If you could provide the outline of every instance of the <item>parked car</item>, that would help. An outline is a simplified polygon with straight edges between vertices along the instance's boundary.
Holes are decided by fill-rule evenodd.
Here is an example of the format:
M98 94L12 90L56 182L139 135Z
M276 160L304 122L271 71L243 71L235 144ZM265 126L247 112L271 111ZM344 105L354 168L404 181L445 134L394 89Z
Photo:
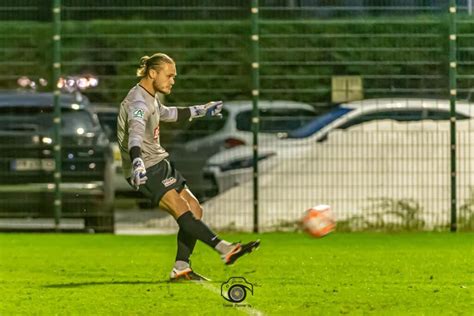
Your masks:
M429 229L445 229L449 227L450 211L450 125L448 121L396 121L384 119L362 123L343 130L339 129L332 130L325 142L313 142L305 150L290 158L280 158L276 156L266 159L275 161L271 169L259 175L259 227L263 230L276 227L293 228L301 219L305 210L317 204L329 205L338 222L347 229ZM227 227L231 224L234 229L250 229L253 216L253 181L247 181L224 192L204 204L207 222L216 227ZM472 184L474 180L474 119L458 121L456 135L458 148L456 158L458 179L457 188L457 199L460 223L468 223L472 215Z
M9 218L29 217L36 218L54 218L54 174L55 166L53 142L54 115L53 94L47 93L2 92L0 96L0 200L0 217ZM62 211L61 218L84 218L85 228L100 232L114 232L113 198L114 194L112 183L113 169L112 152L107 138L98 121L98 117L73 95L62 94L60 98L61 114L61 171Z
M234 102L224 102L222 113L223 119L209 118L202 118L194 120L165 147L170 153L170 159L183 174L188 181L191 189L202 202L218 193L215 180L208 177L203 173L208 172L209 158L218 153L229 149L252 144L253 135L252 130L252 101L236 101ZM259 137L262 142L269 140L276 139L279 133L287 133L304 125L317 116L317 111L309 104L291 101L264 101L258 103L259 108L260 124Z
M271 160L278 158L290 158L299 156L316 142L325 142L332 131L344 129L367 122L388 120L402 122L430 120L431 121L450 121L450 104L448 100L426 99L411 99L393 98L391 99L373 99L353 102L342 104L327 113L317 117L302 127L280 135L281 140L264 141L259 144L259 150L262 154L259 158L260 171L264 173L275 163ZM218 153L211 157L205 167L207 181L216 183L219 193L223 192L231 187L243 183L244 179L252 180L253 152L251 146L243 146L233 150ZM474 119L474 104L463 102L457 102L456 111L456 120Z

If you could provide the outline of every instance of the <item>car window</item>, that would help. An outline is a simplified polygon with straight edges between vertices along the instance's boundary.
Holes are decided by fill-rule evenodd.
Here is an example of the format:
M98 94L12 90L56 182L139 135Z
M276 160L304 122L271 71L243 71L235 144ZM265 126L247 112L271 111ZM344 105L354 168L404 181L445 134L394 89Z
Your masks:
M353 110L352 108L347 108L340 106L324 114L318 116L307 124L304 125L288 133L288 138L300 138L307 137L315 133L323 128L330 123L349 112Z
M434 120L450 120L451 114L450 116L450 111L445 110L433 109L435 110L431 109L427 111L427 114L425 119ZM456 113L456 119L459 120L469 119L469 116L460 113Z
M0 131L34 132L43 133L51 136L53 132L53 124L54 110L50 107L36 107L16 106L14 107L4 107L0 108ZM82 134L96 131L96 127L90 113L84 110L76 110L68 108L63 108L61 112L61 133L66 135L77 134Z
M386 110L363 114L350 120L338 127L340 129L346 129L352 126L371 121L376 120L380 120L389 119L401 122L415 121L426 120L450 120L450 113L448 110L436 109L389 109L391 110ZM470 117L457 113L457 119L466 119Z
M97 115L99 119L101 125L104 130L108 129L110 133L109 137L110 141L115 142L117 142L117 113L111 112L98 112Z
M304 109L288 109L283 108L279 109L259 109L260 123L260 132L272 133L287 132L297 129L311 121L316 115L315 111ZM251 121L252 115L252 111L243 111L236 116L236 126L239 131L252 131L252 126Z
M237 130L244 131L251 131L251 125L252 111L242 111L236 115L236 126Z
M179 136L179 140L182 141L187 142L213 134L223 128L228 118L228 111L224 109L221 111L222 117L221 119L214 117L205 117L193 120L183 131Z

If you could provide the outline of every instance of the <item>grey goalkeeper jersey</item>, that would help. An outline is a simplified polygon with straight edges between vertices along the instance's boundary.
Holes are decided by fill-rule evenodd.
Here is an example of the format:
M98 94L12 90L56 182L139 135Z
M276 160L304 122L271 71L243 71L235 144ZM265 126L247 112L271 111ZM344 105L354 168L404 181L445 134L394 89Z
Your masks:
M160 144L160 136L159 121L166 121L172 122L177 121L177 108L163 106L158 99L150 94L138 84L130 90L128 94L122 102L120 106L117 123L117 131L118 143L121 153L124 176L127 178L131 176L131 164L129 152L132 147L137 146L141 148L141 156L147 168L160 162L169 155L166 151Z

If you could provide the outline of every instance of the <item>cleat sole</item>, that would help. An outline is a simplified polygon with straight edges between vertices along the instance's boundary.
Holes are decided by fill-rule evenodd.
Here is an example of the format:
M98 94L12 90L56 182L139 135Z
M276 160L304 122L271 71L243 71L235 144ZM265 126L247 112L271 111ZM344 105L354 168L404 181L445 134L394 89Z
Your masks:
M260 240L256 240L250 247L237 253L234 258L229 259L226 263L225 261L225 265L231 265L235 263L235 261L246 254L249 254L255 250L259 248L260 244ZM246 246L248 245L241 245L241 249Z

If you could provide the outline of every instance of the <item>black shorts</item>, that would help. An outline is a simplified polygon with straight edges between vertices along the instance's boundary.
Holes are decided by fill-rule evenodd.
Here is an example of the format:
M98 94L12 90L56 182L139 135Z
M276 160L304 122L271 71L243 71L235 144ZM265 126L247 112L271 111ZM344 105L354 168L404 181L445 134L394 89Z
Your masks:
M164 194L170 190L174 189L180 192L185 187L186 179L181 174L166 158L160 162L146 169L147 182L139 187L139 191L151 200L152 206L157 206Z

